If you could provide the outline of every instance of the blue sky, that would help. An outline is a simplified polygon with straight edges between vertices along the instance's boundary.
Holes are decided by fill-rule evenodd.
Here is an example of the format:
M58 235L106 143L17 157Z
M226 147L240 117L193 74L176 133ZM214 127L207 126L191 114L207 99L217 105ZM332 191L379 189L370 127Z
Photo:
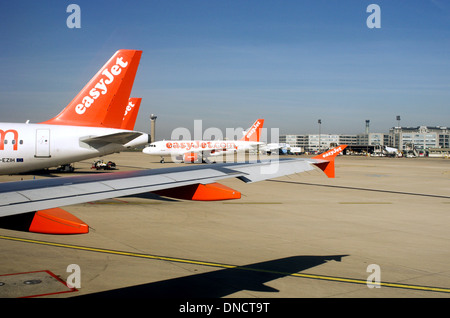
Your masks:
M142 49L143 53L131 95L143 98L136 129L149 132L149 114L157 114L157 139L169 138L172 130L178 127L193 129L194 120L203 119L203 129L210 127L226 128L249 127L256 118L265 118L265 127L280 129L280 134L318 133L317 119L322 119L322 133L356 134L364 131L365 120L369 119L372 132L386 132L396 124L395 116L400 114L402 126L433 125L450 126L450 2L443 0L392 0L386 1L342 0L275 0L221 0L75 1L1 1L0 6L0 106L3 122L43 121L59 113L117 49ZM381 29L368 29L366 7L373 2L381 7ZM66 8L72 2L81 7L81 29L68 29Z

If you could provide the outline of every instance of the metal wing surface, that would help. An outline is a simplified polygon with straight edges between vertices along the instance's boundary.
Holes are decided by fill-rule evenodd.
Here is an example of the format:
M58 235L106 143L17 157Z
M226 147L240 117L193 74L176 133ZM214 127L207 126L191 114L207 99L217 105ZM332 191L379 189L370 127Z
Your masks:
M121 132L107 135L91 137L85 137L80 139L80 141L90 145L95 148L97 148L111 143L124 145L138 137L139 137L143 134L139 132L132 131L128 132Z
M142 193L200 183L205 184L212 183L222 179L235 177L245 182L255 182L305 171L312 170L312 165L317 161L312 159L283 159L270 162L240 163L231 163L204 165L191 165L178 167L147 170L129 171L78 176L0 183L0 217L81 203Z

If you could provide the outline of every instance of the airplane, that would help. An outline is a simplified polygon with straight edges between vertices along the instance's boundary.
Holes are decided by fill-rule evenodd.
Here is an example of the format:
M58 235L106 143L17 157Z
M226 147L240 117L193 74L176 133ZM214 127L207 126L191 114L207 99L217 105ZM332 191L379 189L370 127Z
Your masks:
M385 146L385 153L389 156L398 156L399 154L399 152L397 148L396 148Z
M37 124L25 123L0 123L0 174L14 174L54 167L109 154L150 143L148 134L131 130L135 123L137 112L131 112L126 110L124 105L128 105L130 94L142 52L137 50L118 50L64 109L55 117ZM135 104L139 108L140 100L131 99Z
M270 143L260 146L260 150L261 152L269 154L274 153L280 153L286 154L288 149L290 148L290 145L283 143Z
M164 156L169 155L178 160L180 157L182 162L196 162L200 160L204 161L208 157L240 152L256 149L257 146L263 144L260 140L261 132L264 123L264 119L257 119L240 140L214 140L210 141L202 140L166 140L154 142L143 149L143 153L161 156L160 162L164 164Z
M322 170L329 178L335 178L335 157L345 149L346 145L342 145L312 158L293 158L245 163L222 163L214 165L186 165L168 168L153 169L63 177L0 183L0 221L14 219L22 224L26 225L29 232L52 234L84 234L89 232L88 225L60 207L70 205L149 192L159 195L178 199L204 201L240 199L240 192L219 183L218 181L228 178L237 178L246 183L256 182L292 174L313 170L315 166Z

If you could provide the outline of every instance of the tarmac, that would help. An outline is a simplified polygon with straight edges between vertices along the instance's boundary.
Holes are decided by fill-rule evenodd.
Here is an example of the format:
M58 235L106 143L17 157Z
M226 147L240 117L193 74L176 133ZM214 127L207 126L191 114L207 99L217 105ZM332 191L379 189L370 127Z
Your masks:
M69 206L64 208L90 226L89 234L80 235L50 235L0 228L0 248L3 256L0 265L0 298L32 297L37 298L159 298L176 299L221 298L229 299L324 298L450 298L450 160L435 158L399 158L340 156L336 159L336 177L330 180L320 169L276 179L248 184L236 179L226 179L222 183L241 192L243 197L238 200L206 202L177 200L145 194ZM170 162L159 163L160 158L136 152L124 152L102 158L116 162L117 171L148 168L154 169L178 165ZM104 173L91 170L92 159L76 164L74 174L50 171L46 174L29 174L0 177L1 182L16 180L88 173Z

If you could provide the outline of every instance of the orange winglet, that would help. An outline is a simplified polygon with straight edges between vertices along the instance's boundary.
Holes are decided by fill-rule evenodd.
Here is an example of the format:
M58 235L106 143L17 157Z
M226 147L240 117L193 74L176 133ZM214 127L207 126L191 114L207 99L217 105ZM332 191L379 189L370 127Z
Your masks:
M335 170L334 159L333 161L318 163L314 164L318 167L330 178L334 178L335 176Z
M82 221L68 212L60 208L53 208L51 209L41 210L36 212L29 228L29 232L33 232L47 234L84 234L89 232L89 226Z
M159 190L152 193L159 195L179 199L201 201L211 201L222 200L241 199L241 194L240 192L221 184L217 183L212 183L210 184L198 184L183 186L169 189Z
M335 166L334 161L337 155L343 151L347 146L348 145L342 145L337 147L336 147L326 152L312 158L312 159L327 160L322 162L316 163L314 164L318 167L330 178L334 178L335 176Z

